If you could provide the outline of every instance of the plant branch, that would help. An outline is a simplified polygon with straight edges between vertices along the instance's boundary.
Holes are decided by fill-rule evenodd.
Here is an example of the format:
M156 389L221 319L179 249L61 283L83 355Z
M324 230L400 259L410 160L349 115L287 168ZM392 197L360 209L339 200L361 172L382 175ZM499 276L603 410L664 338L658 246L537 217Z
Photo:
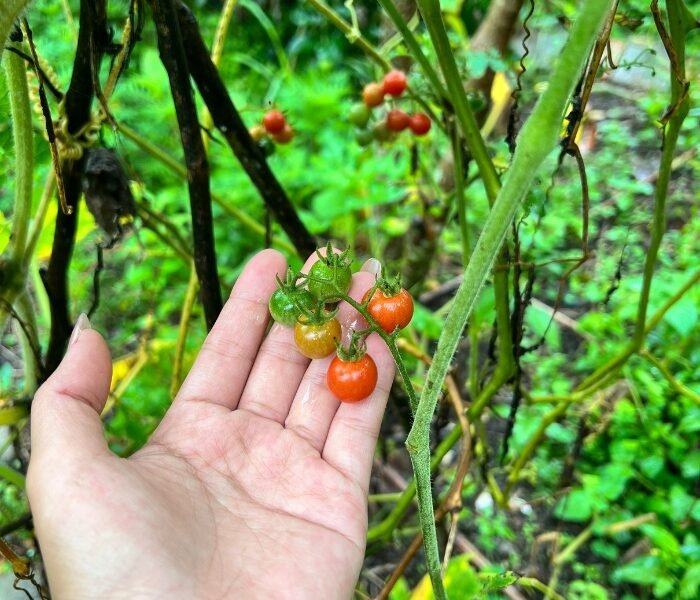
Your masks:
M318 247L315 238L310 234L298 215L293 205L267 163L262 149L253 141L232 100L224 84L201 36L195 17L186 5L178 0L178 17L183 36L188 48L187 58L190 71L202 97L210 112L214 123L224 137L258 191L266 205L285 231L301 256L310 254Z
M428 565L436 598L446 598L440 574L440 563L433 517L430 471L430 424L446 374L464 328L509 227L539 167L558 141L562 118L572 91L584 67L591 47L597 35L611 0L592 0L580 12L552 73L547 90L543 93L522 130L512 164L484 227L444 325L433 362L429 369L413 425L406 441L414 469ZM435 0L417 0L438 52L453 100L463 97L464 93L442 21L439 3ZM479 146L471 128L478 130L472 116L463 109L468 106L465 98L456 104L457 114L467 141L472 151ZM491 181L486 163L482 175L488 190L495 189L496 181ZM487 158L486 154L478 159L480 168Z
M223 306L221 291L217 270L209 182L209 166L202 140L194 97L189 78L190 74L174 0L152 0L153 16L156 26L160 56L168 75L172 95L175 106L188 175L188 182L194 246L194 261L200 283L200 294L208 330L212 328Z

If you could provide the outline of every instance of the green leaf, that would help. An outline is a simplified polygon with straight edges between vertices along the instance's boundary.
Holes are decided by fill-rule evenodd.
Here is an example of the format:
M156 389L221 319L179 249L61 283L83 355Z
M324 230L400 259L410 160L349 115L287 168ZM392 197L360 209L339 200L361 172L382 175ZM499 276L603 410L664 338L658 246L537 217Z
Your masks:
M700 562L698 562L689 566L682 578L679 585L679 594L682 599L688 599L689 600L698 598L700 595Z
M510 570L503 573L482 575L483 582L481 588L482 594L499 591L513 584L518 580L518 576Z
M614 571L611 578L614 583L627 582L639 585L653 585L662 574L660 559L656 556L642 556L619 568Z
M660 526L653 524L645 524L640 527L641 531L646 535L655 546L673 558L679 557L681 553L681 545L672 533Z
M409 600L411 594L410 589L406 580L404 577L401 577L393 588L389 596L389 600Z
M566 521L575 522L584 522L590 519L592 512L592 507L590 498L584 490L573 490L571 493L561 499L555 508L554 515L558 518Z
M698 322L698 307L696 302L690 295L685 296L669 309L664 318L676 331L679 334L684 337L688 336L696 327Z

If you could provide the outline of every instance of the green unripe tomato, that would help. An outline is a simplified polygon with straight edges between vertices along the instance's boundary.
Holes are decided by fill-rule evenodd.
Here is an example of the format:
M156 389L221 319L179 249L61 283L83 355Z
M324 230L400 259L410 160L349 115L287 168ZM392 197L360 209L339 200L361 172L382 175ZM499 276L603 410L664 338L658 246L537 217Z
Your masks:
M348 114L348 120L354 125L360 128L366 127L371 115L371 109L363 103L359 103L352 106Z
M371 130L363 129L358 129L355 133L355 139L358 145L362 147L365 147L371 144L374 139L374 136Z
M386 142L392 139L393 135L392 131L388 128L385 122L379 122L374 126L372 130L374 138L379 142Z
M257 143L262 150L265 156L268 157L274 154L276 149L274 144L271 140L267 138L263 138Z
M337 288L346 294L351 285L352 275L350 263L345 256L336 254L331 254L315 262L309 272L309 277L307 285L310 292L317 299L325 298L329 302L337 297Z
M288 327L294 327L300 316L306 309L307 313L313 312L315 303L315 298L308 290L300 288L292 289L282 288L278 288L271 296L268 304L270 313L273 319L277 322Z

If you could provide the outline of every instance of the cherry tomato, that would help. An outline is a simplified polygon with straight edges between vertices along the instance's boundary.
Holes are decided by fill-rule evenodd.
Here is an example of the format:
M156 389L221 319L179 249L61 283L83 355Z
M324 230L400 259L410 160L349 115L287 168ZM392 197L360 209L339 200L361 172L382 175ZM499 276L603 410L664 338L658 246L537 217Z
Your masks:
M386 122L379 122L372 127L372 132L375 139L380 142L385 142L391 140L392 136L392 133L387 126Z
M268 304L270 314L275 321L287 327L293 327L301 315L304 314L304 309L309 312L313 311L315 303L314 297L308 290L300 288L290 289L278 288L271 296Z
M268 138L266 137L258 142L258 145L261 149L266 157L272 156L275 152L275 146L273 142Z
M364 147L368 146L372 142L374 138L373 134L371 130L363 129L358 129L355 133L355 139L359 146Z
M336 349L336 342L340 340L342 335L340 323L336 318L332 318L324 322L318 323L307 321L302 317L296 323L294 330L294 336L295 342L300 352L309 358L314 359L318 359L326 357L332 354Z
M373 318L382 329L388 333L392 333L397 328L401 329L407 326L412 318L414 310L414 305L413 300L409 292L403 288L395 295L386 296L381 289L376 289L367 306L368 311ZM363 303L367 301L371 290L368 290L363 299Z
M369 354L365 354L355 361L346 361L337 356L333 358L327 373L327 384L329 389L340 401L350 403L358 402L368 397L375 389L377 383L378 375L376 364Z
M267 131L263 126L259 125L255 125L250 127L248 131L250 135L254 142L260 142L267 135Z
M285 123L282 130L272 136L276 143L281 144L286 144L290 142L293 138L295 134L293 129L289 123Z
M416 113L410 116L408 125L411 130L415 135L420 136L427 134L431 128L431 120L426 114L422 113Z
M397 70L391 70L385 76L383 82L383 93L396 97L400 97L407 87L407 79L404 72Z
M382 104L384 97L384 92L382 84L374 82L367 84L364 88L362 94L363 102L367 107L372 108Z
M309 272L309 277L307 287L316 299L325 298L329 301L333 299L337 293L336 286L343 292L347 292L351 286L352 274L349 260L343 255L332 253L314 263Z
M371 112L368 106L363 103L359 103L352 106L348 114L349 121L354 125L360 128L364 128L367 124L371 116Z
M283 113L278 110L270 110L263 116L263 125L270 134L276 134L281 132L284 128L286 123L286 119Z
M397 109L392 109L387 113L386 122L387 128L392 131L399 132L407 128L409 124L409 117L403 110Z

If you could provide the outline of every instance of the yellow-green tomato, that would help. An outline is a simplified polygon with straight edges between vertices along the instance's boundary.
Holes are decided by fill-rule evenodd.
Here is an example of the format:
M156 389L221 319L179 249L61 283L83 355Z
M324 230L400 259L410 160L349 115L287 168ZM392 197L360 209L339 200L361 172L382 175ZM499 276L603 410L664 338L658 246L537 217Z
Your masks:
M314 359L324 358L332 354L336 349L336 344L341 338L341 327L339 322L336 318L332 318L323 322L312 322L305 320L303 316L296 324L294 330L294 336L295 342L300 352L309 358Z

